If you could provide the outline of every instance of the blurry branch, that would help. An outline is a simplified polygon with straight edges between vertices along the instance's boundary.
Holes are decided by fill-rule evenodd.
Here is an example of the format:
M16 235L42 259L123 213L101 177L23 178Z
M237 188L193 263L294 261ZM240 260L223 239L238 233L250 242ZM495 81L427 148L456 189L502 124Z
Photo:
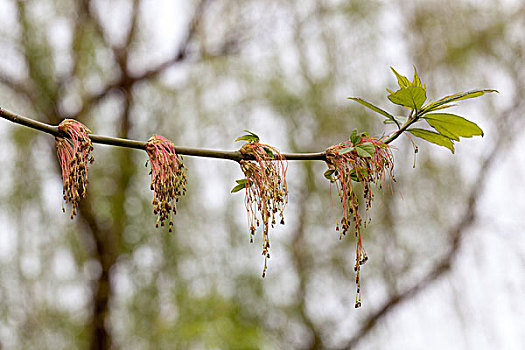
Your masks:
M307 221L307 204L311 202L309 198L312 192L309 190L312 186L311 182L313 177L312 167L307 166L308 181L305 182L301 191L301 197L299 202L297 226L293 233L292 240L293 243L290 248L292 253L292 261L299 279L299 284L295 299L296 301L295 307L305 325L311 333L311 340L307 348L310 349L324 349L322 333L313 320L308 311L306 303L307 285L311 277L309 269L309 261L311 261L311 256L305 243L305 225Z
M134 0L133 4L132 13L132 18L128 32L125 42L124 47L129 48L133 40L134 40L138 25L137 26L138 20L139 8L140 8L142 1L140 0Z
M479 198L484 193L484 187L489 178L488 174L498 156L504 154L503 149L511 143L512 135L508 130L521 130L515 126L510 127L511 116L520 108L520 102L516 102L515 105L505 111L499 123L499 128L496 141L493 143L492 148L483 160L477 176L476 180L472 182L472 187L466 203L466 207L459 222L448 231L448 235L450 239L449 249L445 256L422 278L410 287L393 295L375 312L365 320L363 321L363 325L347 343L342 348L353 348L368 334L372 331L379 321L383 319L394 309L415 296L429 287L441 277L449 272L455 261L465 235L465 231L474 224L477 218L476 206Z
M113 213L113 223L110 230L102 230L97 225L94 215L88 201L80 208L83 218L89 226L96 244L96 257L101 266L102 271L97 280L92 282L93 304L93 314L91 328L91 349L110 349L112 345L112 338L106 326L110 312L110 300L115 292L111 283L110 272L117 260L122 247L122 237L124 229L124 219L123 219L125 196L130 183L131 172L127 169L131 165L130 153L121 153L118 160L120 170L116 175L117 193L114 197ZM84 0L81 5L87 15L87 20L94 22L98 33L107 47L111 48L120 70L120 86L126 95L123 112L120 118L121 125L119 134L123 139L116 139L92 136L93 141L109 143L124 143L132 147L145 148L145 144L125 139L128 137L130 124L129 120L131 106L134 98L130 92L132 85L128 83L129 79L128 62L130 47L136 35L138 23L138 16L141 0L133 0L131 19L124 42L119 46L112 45L105 35L102 24L93 10L92 1Z
M121 72L121 76L119 80L107 85L98 92L88 97L84 102L80 110L73 115L83 114L101 100L112 91L119 88L129 88L138 82L154 78L175 64L183 61L188 56L190 44L197 32L198 27L204 14L206 7L212 0L201 0L196 7L192 18L190 22L188 31L184 39L175 50L175 52L170 58L154 67L138 75L131 74L128 70L127 65L127 56L131 42L137 30L137 25L138 9L140 1L134 1L133 17L130 26L124 47L120 48L113 47L106 42L107 45L111 47L117 59ZM99 23L98 26L101 35L104 39L104 34ZM97 24L99 22L94 15L89 14Z
M214 158L225 159L237 161L244 159L239 151L223 151L207 149L185 147L175 146L177 153L183 155ZM54 126L31 119L8 111L0 107L0 117L15 123L19 124L56 136L60 134L57 126ZM145 150L146 148L146 142L129 139L90 134L89 136L93 143ZM288 160L325 160L325 152L317 153L301 153L281 154Z
M2 84L13 91L14 92L22 96L23 96L29 100L32 100L33 97L29 89L21 82L17 81L13 78L9 77L3 73L0 73L0 84Z
M87 196L80 204L80 211L82 220L93 236L95 244L95 254L102 268L102 272L98 279L91 286L93 295L95 296L93 303L93 313L92 330L91 349L103 349L108 348L111 342L110 337L105 329L105 318L107 314L107 305L109 298L109 291L111 287L109 284L109 275L107 266L112 266L116 259L117 248L114 235L108 234L101 228L96 219L96 216L92 209L91 199Z

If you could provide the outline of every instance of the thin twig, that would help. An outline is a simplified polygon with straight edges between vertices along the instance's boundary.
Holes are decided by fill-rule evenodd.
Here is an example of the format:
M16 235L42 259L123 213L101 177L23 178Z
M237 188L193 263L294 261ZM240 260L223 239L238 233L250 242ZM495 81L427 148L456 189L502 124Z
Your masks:
M184 147L180 146L175 146L177 153L182 155L213 158L233 160L237 162L244 158L239 151L225 151L208 149ZM31 119L0 108L0 117L15 123L19 124L56 136L60 134L57 126L54 126ZM135 140L91 134L89 136L93 143L144 150L146 149L146 142ZM325 152L319 152L317 153L299 153L281 154L288 160L325 160Z
M417 121L420 119L417 116L413 118L409 118L406 123L401 126L400 128L385 139L384 143L387 144L391 143L393 141L406 131L409 127Z
M3 118L22 125L41 131L48 133L54 136L56 136L59 134L58 127L54 126L41 122L10 112L0 107L0 116Z

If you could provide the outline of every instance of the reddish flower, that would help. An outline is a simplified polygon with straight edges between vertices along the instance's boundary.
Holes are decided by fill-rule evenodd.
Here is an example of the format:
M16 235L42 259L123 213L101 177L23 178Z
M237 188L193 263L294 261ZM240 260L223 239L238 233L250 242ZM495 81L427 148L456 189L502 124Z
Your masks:
M351 220L353 220L354 231L356 243L356 257L355 266L357 290L355 308L361 306L360 285L360 266L368 260L362 241L361 229L370 221L369 211L373 199L372 184L376 184L381 188L386 177L393 179L393 158L390 147L380 139L367 137L359 137L354 145L350 140L330 147L326 151L326 159L329 169L325 174L332 182L336 184L343 207L341 221L336 225L336 230L341 230L340 238L346 234L350 227ZM363 190L363 195L365 202L365 220L364 225L359 210L359 199L353 187L352 181L361 183Z
M163 226L165 220L169 220L169 232L172 232L173 222L172 217L176 212L176 203L181 195L186 193L185 187L186 183L185 168L182 162L182 156L176 154L175 148L172 142L162 136L154 135L148 141L146 147L146 151L149 157L149 161L151 165L151 188L154 192L154 198L152 203L154 207L154 212L157 216L157 220L156 227Z
M280 224L284 224L284 218L283 214L284 208L288 201L288 193L286 181L287 162L283 156L273 147L257 142L250 142L243 145L240 151L242 155L255 158L255 161L247 160L240 160L241 169L245 175L244 186L246 190L245 199L245 204L248 215L250 228L250 242L253 242L253 237L258 226L262 223L263 233L263 238L262 253L265 257L265 261L262 276L265 277L267 266L267 261L270 257L269 251L270 247L269 230L270 224L273 228L276 223L276 214L279 213L280 219ZM259 211L259 217L256 216Z
M92 153L93 147L88 134L92 132L83 124L73 119L64 119L58 126L59 132L67 137L58 136L55 138L56 142L57 154L61 168L63 183L63 200L72 204L71 220L77 213L78 205L81 199L85 197L88 184L87 174L88 170L88 165L94 161ZM61 209L65 212L64 205Z

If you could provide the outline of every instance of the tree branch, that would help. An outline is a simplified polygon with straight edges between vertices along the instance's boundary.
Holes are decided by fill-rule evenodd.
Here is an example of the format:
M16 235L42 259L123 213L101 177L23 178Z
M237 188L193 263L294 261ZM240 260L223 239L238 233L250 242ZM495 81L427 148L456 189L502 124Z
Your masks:
M32 94L28 88L21 82L15 79L8 76L7 76L5 72L1 72L0 75L0 84L2 84L13 91L14 92L23 96L29 100L31 101L32 99Z
M190 156L214 158L231 160L239 162L242 159L248 159L238 151L225 151L208 149L184 147L180 146L174 146L178 154ZM57 126L54 126L31 119L6 110L0 107L0 117L15 123L23 125L31 128L40 131L56 136L61 136ZM144 150L146 149L146 142L135 140L91 134L89 136L93 143ZM319 152L317 153L299 153L281 154L288 160L325 160L325 152Z
M8 111L0 107L0 116L3 118L22 125L41 131L48 133L54 136L56 136L59 134L58 127L54 126L38 121L18 115L14 113Z
M137 82L152 79L156 77L175 64L182 62L187 57L190 44L196 33L199 24L206 8L211 0L201 0L196 6L193 16L190 22L188 31L182 42L178 46L172 56L165 61L151 68L140 74L132 74L127 71L127 67L122 67L120 61L121 73L121 77L116 81L108 84L98 92L88 97L81 107L74 115L83 114L106 96L112 91L124 86L131 87ZM116 55L117 61L119 58L118 49L110 46ZM133 33L136 29L131 28L129 35L133 36ZM136 26L136 19L134 19L131 25ZM127 40L133 39L128 36Z

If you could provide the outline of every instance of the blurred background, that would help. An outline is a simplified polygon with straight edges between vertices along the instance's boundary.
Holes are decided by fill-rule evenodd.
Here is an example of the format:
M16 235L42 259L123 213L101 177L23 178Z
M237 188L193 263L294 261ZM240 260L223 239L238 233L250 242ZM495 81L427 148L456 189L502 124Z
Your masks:
M521 1L455 1L449 0L403 1L219 0L190 1L0 0L0 107L56 126L65 117L77 118L97 134L145 140L157 132L181 146L234 150L241 145L232 141L247 128L283 152L316 152L347 139L353 127L377 135L394 130L383 119L345 98L359 96L397 113L404 112L388 102L385 89L398 86L389 66L410 77L415 65L432 99L475 88L497 88L500 93L461 103L452 111L476 122L485 132L484 138L463 139L453 156L447 149L420 141L415 170L413 147L405 136L395 141L395 191L376 195L370 224L364 234L369 261L361 270L363 306L355 310L354 243L351 236L338 240L328 182L323 176L326 165L321 162L292 161L288 164L289 203L285 212L286 224L271 231L272 255L266 279L262 279L261 233L250 245L242 192L233 195L229 192L242 173L235 162L185 156L189 189L180 204L173 233L155 227L145 152L95 144L95 162L89 169L90 188L74 221L61 211L62 187L52 136L0 120L0 349L416 349L525 349L525 195L525 167L523 129L525 90L525 4ZM337 212L339 200L333 192Z

